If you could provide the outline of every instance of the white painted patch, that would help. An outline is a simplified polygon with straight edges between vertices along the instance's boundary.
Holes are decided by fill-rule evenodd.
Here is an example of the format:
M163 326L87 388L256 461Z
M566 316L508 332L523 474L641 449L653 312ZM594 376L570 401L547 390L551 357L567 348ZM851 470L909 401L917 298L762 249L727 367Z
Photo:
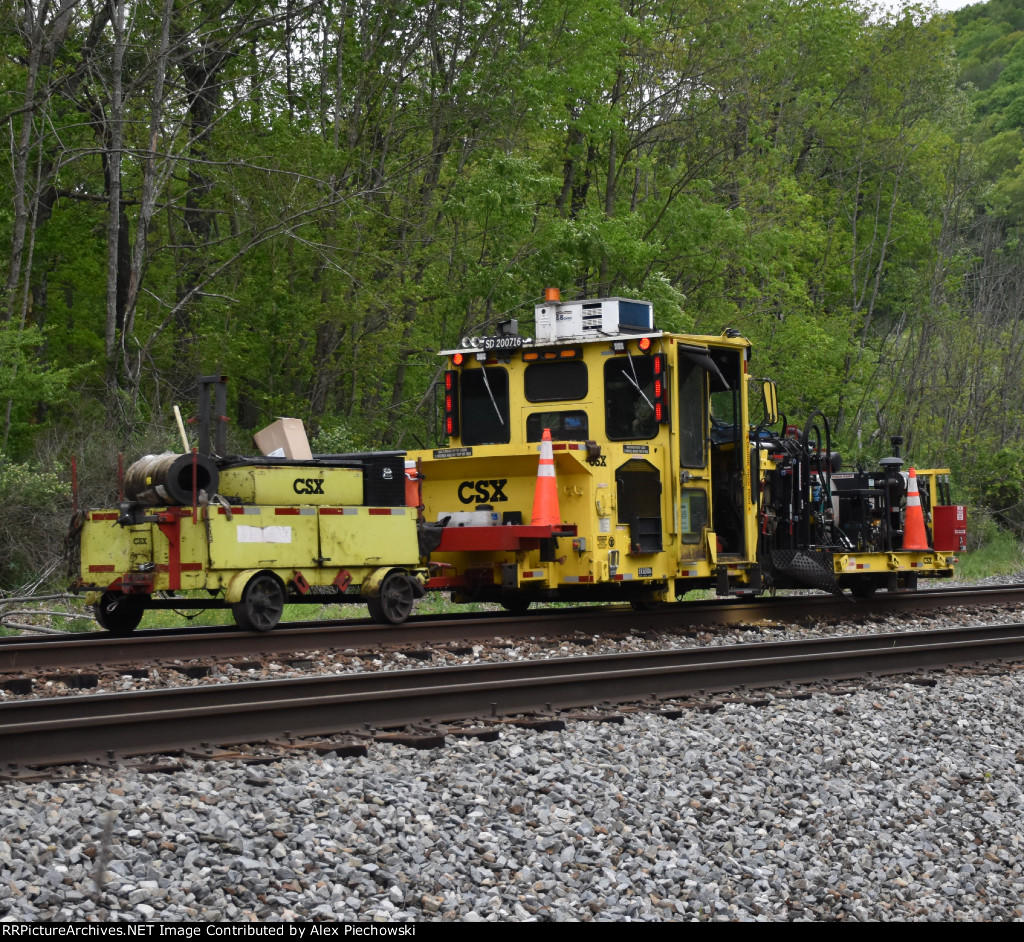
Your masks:
M239 543L265 543L288 544L292 543L292 526L274 526L260 527L240 525L237 528L237 539Z

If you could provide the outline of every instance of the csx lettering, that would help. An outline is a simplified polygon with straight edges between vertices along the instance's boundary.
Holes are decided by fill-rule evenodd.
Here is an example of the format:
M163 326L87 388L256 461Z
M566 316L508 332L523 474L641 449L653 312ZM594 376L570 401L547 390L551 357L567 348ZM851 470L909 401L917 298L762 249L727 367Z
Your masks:
M499 502L507 502L508 498L503 491L508 479L500 479L498 480L488 480L466 481L461 482L458 488L458 496L461 503L466 504L475 503L479 504Z
M323 487L324 479L294 479L293 486L293 491L297 494L324 494Z
M594 458L587 459L587 463L593 467L606 467L606 455L601 455Z

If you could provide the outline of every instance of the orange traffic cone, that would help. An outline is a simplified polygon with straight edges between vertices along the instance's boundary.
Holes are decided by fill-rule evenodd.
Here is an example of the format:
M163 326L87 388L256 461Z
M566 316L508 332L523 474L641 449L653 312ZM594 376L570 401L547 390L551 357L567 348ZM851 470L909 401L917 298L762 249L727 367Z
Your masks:
M929 550L928 542L915 469L911 467L909 471L908 489L904 524L903 545L903 550Z
M540 449L540 456L531 523L534 526L544 526L559 527L561 523L550 429L544 428Z

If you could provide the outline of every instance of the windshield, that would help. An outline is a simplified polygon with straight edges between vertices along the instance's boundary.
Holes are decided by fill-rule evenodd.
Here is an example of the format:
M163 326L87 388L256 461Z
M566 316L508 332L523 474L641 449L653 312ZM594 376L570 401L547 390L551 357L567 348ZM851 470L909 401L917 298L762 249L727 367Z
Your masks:
M509 385L507 372L504 368L488 367L489 368L464 370L461 374L461 387L462 443L468 445L502 444L510 442L509 401Z
M658 433L659 425L655 418L654 405L654 377L653 358L646 356L616 357L605 364L606 433L609 439L651 439Z

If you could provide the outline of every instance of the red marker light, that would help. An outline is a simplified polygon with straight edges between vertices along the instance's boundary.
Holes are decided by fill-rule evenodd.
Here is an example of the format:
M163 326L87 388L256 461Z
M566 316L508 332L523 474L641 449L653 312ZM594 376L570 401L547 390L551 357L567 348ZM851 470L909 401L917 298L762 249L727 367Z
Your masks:
M651 341L649 337L639 338L638 346L641 351L645 351L649 350L651 345Z
M457 353L452 356L452 361L453 365L458 366L462 365L464 358L463 353Z
M668 391L665 377L667 366L665 354L654 354L652 358L653 388L654 408L655 418L658 423L668 423L670 415L667 395Z
M444 375L444 426L446 434L450 437L459 435L459 373L455 371L447 371Z

